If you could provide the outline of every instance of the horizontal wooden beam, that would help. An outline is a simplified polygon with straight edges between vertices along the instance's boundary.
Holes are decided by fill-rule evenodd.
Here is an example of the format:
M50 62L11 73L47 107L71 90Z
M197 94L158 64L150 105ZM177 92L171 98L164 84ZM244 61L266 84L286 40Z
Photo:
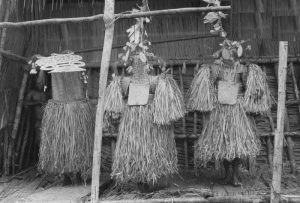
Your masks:
M22 56L16 54L9 51L4 50L0 48L0 54L1 54L7 58L21 63L25 65L26 64L28 64L28 59Z
M172 66L181 65L184 63L186 63L188 65L203 64L208 63L212 63L214 60L212 56L208 57L199 57L199 59L179 58L171 58L165 59L166 62L168 66ZM250 62L248 63L268 64L278 63L278 58L274 57L266 57L262 56L264 57L257 57L245 58L241 59L241 62L243 63ZM100 67L98 62L93 62L91 63L87 62L86 65L87 68L100 68ZM291 56L288 58L288 62L300 62L300 56ZM111 66L115 65L118 61L111 61ZM125 66L121 63L117 65L119 66L117 67L123 67Z
M196 139L200 136L199 135L191 134L187 135L185 134L176 134L174 135L176 139L184 139L188 138L192 139ZM284 136L300 136L300 131L293 131L289 132L286 132L285 131ZM264 133L259 133L260 138L261 137L265 137L274 136L274 132L266 132ZM107 133L109 132L103 134L104 137L117 137L117 133Z
M186 37L182 37L173 39L166 39L162 40L152 41L151 42L152 45L157 44L161 44L165 43L181 41L185 41L197 39L206 38L212 38L219 37L219 35L215 34L202 34L200 35L194 35ZM104 49L101 47L93 47L95 48L81 49L83 50L74 51L74 53L85 53L90 52L101 51ZM120 45L120 44L118 45L113 45L112 49L116 49L124 47L124 44Z
M134 18L150 16L169 15L181 14L185 13L198 12L217 11L222 10L229 10L232 8L229 6L221 6L219 7L196 7L186 8L170 9L151 11L135 13L125 13L115 14L115 19L123 19ZM1 22L0 24L0 28L7 28L12 27L17 28L26 26L30 26L45 25L54 24L73 23L90 22L102 19L104 15L105 14L97 14L99 15L95 15L86 17L64 18L58 18L46 19L30 21L18 22Z

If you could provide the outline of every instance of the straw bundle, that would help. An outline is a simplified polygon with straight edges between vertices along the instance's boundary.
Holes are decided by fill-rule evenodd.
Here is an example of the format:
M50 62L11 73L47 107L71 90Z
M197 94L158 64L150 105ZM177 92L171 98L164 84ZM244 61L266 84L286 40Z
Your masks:
M90 169L92 165L93 127L94 123L90 104L86 100L79 101L61 102L50 100L46 106L44 112L44 116L42 122L42 132L40 148L39 163L39 167L42 171L51 174L75 173L79 172L85 180L90 174Z
M256 137L255 129L250 117L247 117L246 113L243 108L240 101L235 105L229 105L217 104L215 109L211 113L208 121L203 130L201 137L197 141L195 145L195 166L205 166L207 162L217 160L224 160L222 159L232 160L237 157L242 158L255 157L259 153L260 147L260 143L258 137Z
M90 174L90 170L92 163L92 158L94 119L94 114L92 110L92 107L85 98L85 93L83 89L83 84L80 77L81 73L79 72L69 72L65 73L55 73L51 74L52 84L52 93L53 99L48 102L45 107L42 123L42 129L39 160L39 168L46 173L51 174L81 173L82 178L87 179Z
M119 115L123 112L124 108L124 102L122 94L121 83L121 77L114 77L113 79L107 88L105 95L105 102L104 106L106 113L108 113L110 115L114 115L114 117L119 117Z
M171 175L177 172L177 156L174 136L170 126L157 125L153 122L152 109L151 105L147 105L145 106L136 106L126 107L124 113L119 129L119 133L114 158L114 162L112 168L112 175L118 183L126 183L130 182L139 183L156 183L160 177Z
M204 65L203 65L194 78L191 84L191 86L187 94L188 101L187 102L187 107L189 111L201 111L203 112L212 111L213 107L213 91L210 80L210 66L206 64Z
M246 91L244 97L243 105L246 111L246 112L265 114L270 108L272 104L270 92L267 82L266 74L264 73L258 65L254 64L250 64L249 67L249 73L247 78Z
M184 117L185 113L183 97L181 92L175 80L170 76L166 76L165 79L162 75L158 80L158 84L156 88L154 101L153 102L153 111L154 123L162 125L167 125L171 124L171 122L183 117Z

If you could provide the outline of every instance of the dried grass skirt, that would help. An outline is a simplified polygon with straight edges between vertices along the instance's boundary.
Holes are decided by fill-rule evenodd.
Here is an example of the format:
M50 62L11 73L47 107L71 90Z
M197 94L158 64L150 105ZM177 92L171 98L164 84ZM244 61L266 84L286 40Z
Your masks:
M206 163L210 161L226 159L230 161L236 158L242 158L255 157L259 153L260 147L260 143L259 139L256 134L255 129L254 119L247 115L239 101L236 105L223 105L218 103L212 111L209 116L206 124L203 130L201 135L195 144L195 166L205 166Z
M177 154L173 131L170 125L157 125L153 122L154 121L150 104L145 106L138 106L126 107L119 128L119 133L116 145L116 149L112 169L112 177L114 177L118 183L155 183L161 177L170 175L177 172Z
M40 147L39 158L39 169L48 174L79 173L85 179L90 176L91 172L92 163L94 123L94 114L90 105L86 100L79 101L61 102L50 100L45 107L42 123L42 130Z

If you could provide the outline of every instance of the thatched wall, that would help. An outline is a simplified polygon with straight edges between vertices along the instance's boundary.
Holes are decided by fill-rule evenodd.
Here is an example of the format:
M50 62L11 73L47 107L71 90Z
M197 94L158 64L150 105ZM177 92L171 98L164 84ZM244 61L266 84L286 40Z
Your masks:
M168 16L158 16L153 19L152 23L148 26L147 31L152 42L164 40L176 39L184 37L191 37L197 35L208 35L210 28L203 24L203 20L204 14L198 13ZM195 59L212 54L218 44L214 38L201 39L155 44L151 47L155 53L160 56L167 59ZM104 35L104 25L102 21L77 24L67 24L68 32L68 39L69 49L74 50L78 50L95 47L102 47ZM85 16L95 14L102 13L103 9L103 3L97 1L93 6L90 4L84 4L79 9L77 4L65 4L61 10L57 9L44 12L45 18L52 17L58 17ZM60 26L56 25L54 26L46 26L42 27L41 32L44 37L40 39L40 43L45 45L38 52L47 54L60 51L64 43ZM201 1L197 0L179 1L181 0L155 1L149 0L151 10L160 9L199 6ZM126 31L135 21L131 19L119 20L116 23L115 28L114 45L125 45L127 40ZM118 13L131 10L137 3L133 0L127 1L119 1L116 5L116 12ZM100 63L101 51L82 54L85 60L92 65L97 65ZM115 49L112 54L112 61L118 60L117 55L123 49Z
M252 39L251 41L252 47L256 47L250 54L255 56L258 55L278 56L278 40L287 40L290 42L288 51L290 55L299 55L300 49L300 1L294 0L232 0L232 30L231 28L232 37L236 39Z
M191 13L182 15L171 16L153 17L152 22L147 29L151 42L162 41L153 44L152 49L154 53L169 61L175 61L179 63L187 61L187 71L183 74L180 65L172 66L174 73L174 77L186 93L194 74L194 64L189 64L189 60L201 60L210 56L218 48L220 39L215 37L176 41L163 43L164 40L183 38L205 35L209 34L210 27L203 24L204 13ZM21 43L20 50L13 50L17 53L29 56L35 54L46 55L55 52L59 52L66 48L76 51L96 47L102 47L104 35L104 26L102 21L86 23L67 24L67 39L62 25L40 26L26 29L26 39L29 44L24 47L23 35L16 40L9 41L16 44L7 45L6 50ZM249 43L252 47L249 57L278 56L278 38L268 39L270 30L276 34L274 26L278 27L276 23L263 25L268 27L262 29L264 34L258 36L255 23L256 10L254 9L252 0L243 1L233 0L233 13L225 23L226 29L231 31L232 37L236 38L251 39ZM183 167L187 165L192 169L193 163L193 143L195 139L201 132L203 123L202 114L198 113L189 113L185 119L185 128L182 120L175 123L175 133L178 138L177 143L179 155L179 165ZM44 12L36 11L24 17L28 19L33 19L59 17L66 17L87 16L103 12L103 3L96 0L93 5L85 1L78 6L77 1L71 4L66 1L61 8L53 8L51 4L46 6ZM99 68L101 57L101 51L81 53L89 68L89 77L88 94L91 99L97 98L99 74ZM200 0L167 0L161 1L149 0L150 10L196 6L204 6ZM117 134L117 128L111 132L106 132L103 144L103 169L110 170L111 159L113 151L113 138L108 136ZM117 20L115 30L114 45L123 45L127 42L126 29L135 21L128 20ZM289 131L299 131L299 113L298 106L288 106ZM277 101L277 84L275 73L274 64L259 64L265 66L273 96ZM272 132L269 120L263 117L255 117L260 133ZM116 12L131 10L136 4L136 0L117 1ZM289 73L287 85L287 100L295 100L294 85L291 75ZM300 165L300 138L294 138L294 151L298 167ZM256 161L262 163L267 163L266 138L262 138L263 146L261 154ZM299 44L294 41L290 45L289 54L299 53ZM17 83L22 79L14 77L15 81L11 78L9 87L19 87ZM113 49L112 61L117 61L117 55L122 49ZM272 117L276 127L276 106L272 110ZM9 75L13 75L13 65L9 65ZM271 7L267 7L266 12L277 14L272 11ZM299 35L299 31L293 32L293 36ZM295 64L295 70L299 68L300 64ZM297 79L300 73L296 70ZM226 5L230 1L225 1ZM231 16L233 20L229 22ZM18 140L22 142L22 137ZM262 2L270 2L271 0Z
M11 169L12 161L10 158L16 154L16 152L11 152L12 146L17 145L16 140L21 143L22 139L18 139L20 135L25 133L20 130L15 141L11 136L12 127L15 117L15 112L18 99L19 90L24 73L23 65L20 64L9 59L2 55L2 62L0 66L0 172L8 173ZM33 27L29 28L7 28L4 46L2 48L5 50L10 51L18 55L29 57L36 53L37 53L36 48L38 46L33 39L37 37L36 32L32 32L38 28ZM35 12L31 12L31 10L27 10L29 1L25 0L9 0L11 1L1 0L0 3L0 21L4 21L5 16L5 12L9 12L9 19L6 20L13 22L18 21L30 20L34 18L34 16L38 16ZM1 29L1 33L5 29Z

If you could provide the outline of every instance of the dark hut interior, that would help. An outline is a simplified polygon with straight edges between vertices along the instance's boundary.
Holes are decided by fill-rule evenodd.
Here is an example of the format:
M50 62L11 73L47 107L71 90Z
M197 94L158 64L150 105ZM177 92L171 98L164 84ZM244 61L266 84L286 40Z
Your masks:
M35 97L29 94L33 91L38 91L35 86L38 76L24 74L29 69L26 60L37 54L45 56L65 50L71 50L82 56L87 68L88 77L87 94L89 98L95 100L95 105L98 97L98 84L104 34L104 23L99 20L91 22L35 26L20 28L13 28L1 29L0 84L0 173L4 176L14 175L37 164L39 141L39 132L42 106L51 96L49 92L51 86L50 81L46 81L47 91ZM287 115L285 122L284 167L287 174L294 173L300 170L300 102L299 97L300 77L300 2L295 0L222 0L222 5L231 5L231 10L225 12L229 15L225 22L225 27L231 39L245 39L252 49L244 55L244 60L254 62L262 66L267 75L269 87L275 102L277 101L277 91L278 79L276 74L278 59L278 41L285 40L289 42L288 56L287 97L286 105ZM212 54L219 48L220 38L210 34L210 26L203 23L204 13L187 13L187 14L155 16L147 28L153 52L164 59L183 92L186 93L196 72L200 65L208 61L212 61ZM90 16L103 13L104 2L100 0L81 0L77 1L67 0L20 0L14 4L6 2L0 4L0 20L9 22L54 18L60 18ZM193 143L200 133L206 118L200 113L194 112L187 114L185 118L176 122L174 128L178 153L179 167L184 170L193 170ZM245 165L254 174L258 165L265 165L270 166L273 154L273 137L276 126L277 108L275 104L270 115L262 116L256 116L255 120L262 143L261 153L256 160L249 160ZM125 67L118 64L118 56L127 40L126 30L132 23L133 19L120 19L116 21L109 80L116 66L118 74L125 74ZM102 171L110 172L118 128L117 125L105 130L102 152ZM206 6L204 2L197 0L167 0L161 1L149 0L150 10ZM118 0L116 4L116 13L129 11L138 4L136 0ZM5 50L24 57L23 61L1 52ZM19 119L17 129L14 124L18 115L18 107L21 114ZM151 74L157 74L161 71L155 68ZM23 88L25 91L23 99L19 91ZM220 168L219 164L214 164L215 169Z

